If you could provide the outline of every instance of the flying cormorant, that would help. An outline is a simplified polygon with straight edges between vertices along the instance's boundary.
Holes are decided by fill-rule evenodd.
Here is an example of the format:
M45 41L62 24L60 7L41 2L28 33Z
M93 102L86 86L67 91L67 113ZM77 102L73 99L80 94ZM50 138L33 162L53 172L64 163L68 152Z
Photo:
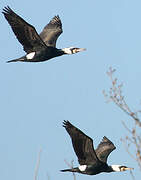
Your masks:
M3 13L6 19L10 25L14 33L19 41L22 45L24 50L27 54L24 56L17 59L11 60L6 62L14 62L18 61L31 62L39 62L48 60L55 57L67 54L73 54L85 50L84 48L79 48L73 47L61 49L57 49L56 47L56 43L57 39L62 32L62 24L60 19L58 15L53 18L44 28L40 35L39 35L34 27L26 22L26 21L19 16L8 6L4 8L2 13Z
M104 136L102 140L98 146L96 150L94 150L93 144L93 140L89 137L86 135L80 130L74 126L68 121L64 121L63 124L63 126L71 137L73 147L76 154L78 158L78 163L79 161L80 166L75 168L60 170L63 172L68 172L66 171L72 172L76 172L89 175L95 175L104 172L117 172L129 170L134 169L121 165L112 165L110 167L107 163L107 159L110 153L116 148L112 142L106 137Z

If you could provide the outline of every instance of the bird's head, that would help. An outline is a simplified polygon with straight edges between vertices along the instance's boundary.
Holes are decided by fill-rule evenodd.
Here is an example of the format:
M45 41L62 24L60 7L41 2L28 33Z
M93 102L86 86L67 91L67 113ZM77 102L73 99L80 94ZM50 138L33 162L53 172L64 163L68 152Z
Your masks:
M114 172L120 172L128 170L133 170L135 168L125 167L127 166L116 165L112 165L111 167Z
M84 48L80 48L72 47L68 47L70 48L65 48L61 50L65 53L63 54L74 54L79 52L87 50Z

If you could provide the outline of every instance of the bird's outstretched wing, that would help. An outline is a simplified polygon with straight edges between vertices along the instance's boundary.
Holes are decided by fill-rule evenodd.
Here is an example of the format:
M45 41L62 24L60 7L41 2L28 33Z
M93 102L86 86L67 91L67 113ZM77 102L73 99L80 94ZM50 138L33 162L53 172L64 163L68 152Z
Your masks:
M66 130L70 136L71 137L74 150L78 158L78 163L79 161L80 165L97 164L99 161L94 150L93 145L93 140L89 137L86 135L80 130L74 126L68 121L64 121L63 124L63 128L64 126Z
M36 31L36 30L33 26L29 24L23 19L14 12L11 8L7 6L7 7L4 8L2 13L4 14L4 15L11 27L19 42L22 44L25 51L25 52L29 53L33 51L35 51L42 48L42 47L46 47L46 45L42 40L41 38Z
M101 161L106 163L107 161L107 159L110 153L115 149L116 149L116 148L112 142L106 137L104 136L102 140L98 146L95 152L96 152L96 154L99 159L100 161L101 159Z
M49 23L49 24L46 25L43 30L40 34L40 36L42 39L46 44L48 46L56 47L56 42L58 38L63 31L62 30L62 24L60 19L58 15L54 17Z

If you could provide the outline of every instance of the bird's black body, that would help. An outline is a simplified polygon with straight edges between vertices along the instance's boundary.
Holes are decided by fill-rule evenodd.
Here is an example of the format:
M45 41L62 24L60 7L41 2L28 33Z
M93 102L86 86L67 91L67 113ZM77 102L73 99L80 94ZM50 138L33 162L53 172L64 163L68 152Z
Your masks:
M80 130L74 126L68 121L64 121L63 123L63 127L65 127L66 131L67 131L71 138L73 147L76 154L78 158L78 163L79 161L80 166L75 168L62 170L60 171L65 172L76 172L89 175L94 175L104 172L123 171L124 171L132 168L128 168L125 166L115 165L109 166L107 163L107 159L110 153L116 148L112 142L106 137L104 136L102 140L98 146L96 150L94 150L93 144L93 140L89 137L86 135Z
M88 165L85 171L84 170L85 173L84 174L90 175L94 175L104 172L112 172L112 170L108 165L107 163L99 162L99 165L95 166L94 164L92 165Z
M86 169L83 171L81 171L78 167L70 169L60 170L63 172L75 172L88 175L94 175L104 172L112 172L113 171L111 167L106 163L99 162L99 164L95 165L96 164L88 165L87 165Z
M13 60L7 62L10 62L18 61L29 62L39 62L48 60L55 57L63 55L65 53L60 49L59 49L52 47L46 47L48 48L44 48L39 51L35 51L35 55L34 58L30 59L27 59L27 56L23 56L20 58Z
M84 50L86 49L80 48L71 48L57 49L56 46L56 42L58 38L63 31L62 28L62 24L60 19L59 16L55 16L45 27L41 33L40 35L39 35L34 27L26 22L26 21L19 16L9 7L5 7L3 10L3 13L6 19L10 25L14 33L18 40L22 45L24 50L27 54L24 56L20 58L13 60L7 61L10 62L22 61L27 62L39 62L48 60L52 58L66 54L73 54ZM34 56L29 56L31 55L30 53L34 54Z
M32 59L33 62L36 62L45 61L55 57L63 55L65 53L60 49L56 49L58 48L52 47L51 46L46 48L39 50L41 51L36 51L36 52L35 58Z

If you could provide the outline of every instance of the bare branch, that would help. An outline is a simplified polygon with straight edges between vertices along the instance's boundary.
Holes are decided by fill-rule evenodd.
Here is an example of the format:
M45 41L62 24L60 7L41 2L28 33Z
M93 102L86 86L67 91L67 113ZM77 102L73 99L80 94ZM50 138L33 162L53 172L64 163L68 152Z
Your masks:
M130 144L127 145L127 144L126 140L121 138L121 140L123 143L125 149L130 156L136 161L137 161L136 156L135 156L132 154L131 153L129 150L129 148Z
M138 166L140 169L141 170L141 131L141 121L138 117L138 114L141 113L141 110L135 111L137 112L132 111L128 104L127 103L124 96L122 92L123 83L119 84L117 78L114 78L114 74L116 70L110 67L108 72L107 73L108 77L109 77L111 82L111 86L108 93L107 94L104 90L103 93L106 99L106 102L113 102L124 112L131 117L132 117L134 124L134 126L130 129L125 122L121 122L123 123L123 125L129 134L129 136L125 136L127 137L121 139L126 150L132 159L133 159L137 162ZM135 179L132 172L130 172L133 180Z
M135 178L133 174L132 170L130 170L130 173L133 180L135 180Z
M112 85L109 91L109 93L106 93L104 90L103 93L104 95L107 101L107 102L111 102L111 101L113 102L122 110L128 115L133 118L138 125L139 126L141 127L141 122L139 118L138 117L138 112L139 112L141 111L134 112L132 111L126 102L124 96L122 95L122 91L123 83L119 84L117 82L117 78L115 78L114 79L113 74L116 70L111 68L110 66L108 73L107 71L107 74L111 81Z
M73 161L72 159L71 163L69 163L65 160L64 160L67 165L69 168L73 168ZM74 172L72 172L73 176L73 179L76 180L76 176Z
M38 157L37 162L35 169L35 171L34 180L37 180L38 173L39 169L40 161L40 157L42 150L40 149Z

